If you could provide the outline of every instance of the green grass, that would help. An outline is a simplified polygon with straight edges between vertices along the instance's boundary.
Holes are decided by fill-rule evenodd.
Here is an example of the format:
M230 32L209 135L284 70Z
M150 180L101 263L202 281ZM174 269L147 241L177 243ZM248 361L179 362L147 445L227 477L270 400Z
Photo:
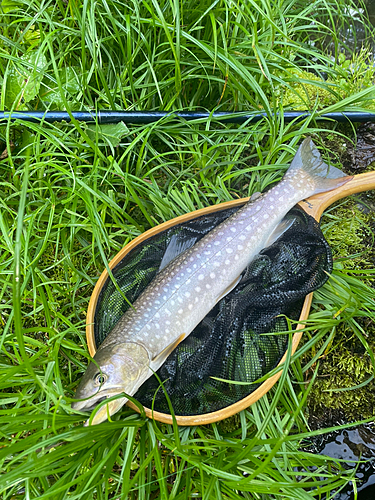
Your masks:
M360 62L362 80L352 77L350 56L342 58L337 30L352 19L343 2L279 0L195 2L158 1L54 2L2 0L0 10L0 109L102 109L266 111L268 117L258 124L235 126L207 121L182 122L167 118L155 124L139 126L112 125L0 123L0 210L0 398L0 493L4 499L137 499L238 498L239 492L247 499L286 499L329 498L353 476L339 461L300 451L302 440L311 438L305 408L318 371L319 361L342 325L359 339L374 367L374 360L361 319L374 315L373 271L368 269L359 275L336 266L332 279L316 295L303 346L278 384L267 396L232 420L196 428L175 428L150 421L125 408L111 423L82 428L83 416L72 413L69 403L88 362L84 320L92 287L110 259L128 242L152 226L188 211L262 191L281 178L302 137L311 133L319 144L325 130L335 133L335 125L307 121L285 125L282 110L301 107L319 112L374 108L373 73ZM333 41L332 54L323 49L329 36ZM299 70L307 72L301 85ZM308 363L300 360L310 352Z

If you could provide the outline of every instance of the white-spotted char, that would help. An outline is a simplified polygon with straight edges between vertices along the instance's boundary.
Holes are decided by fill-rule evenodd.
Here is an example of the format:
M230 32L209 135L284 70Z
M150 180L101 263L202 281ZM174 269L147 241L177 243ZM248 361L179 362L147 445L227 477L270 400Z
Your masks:
M300 201L320 192L330 191L351 179L338 169L325 165L311 139L307 138L302 143L291 165L281 181L263 195L258 194L234 214L212 230L198 242L174 259L157 274L155 278L113 328L99 348L80 383L75 398L86 400L73 403L73 408L80 410L90 410L105 398L120 394L134 395L139 388L163 363L178 343L188 336L218 301L236 286L241 277L241 273L261 250L274 242L291 224L284 218L287 212ZM122 397L105 405L95 414L92 423L99 423L120 409L126 401L127 397Z

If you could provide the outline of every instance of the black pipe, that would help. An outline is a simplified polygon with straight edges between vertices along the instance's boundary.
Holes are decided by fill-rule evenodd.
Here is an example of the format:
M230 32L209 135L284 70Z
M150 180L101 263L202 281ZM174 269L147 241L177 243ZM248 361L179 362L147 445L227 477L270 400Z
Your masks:
M191 111L182 112L144 111L98 111L98 113L86 111L73 111L70 116L68 112L64 111L17 111L11 112L5 111L0 113L0 122L11 120L11 121L18 120L37 123L43 121L50 123L55 122L71 122L71 115L76 120L81 122L92 123L96 122L100 124L116 123L123 122L129 124L144 124L153 123L167 116L171 116L181 119L188 120L205 119L218 120L222 122L240 124L247 121L256 123L268 115L265 113L227 112L215 112L211 113L207 112ZM365 112L367 113L348 111L346 112L336 112L323 114L321 115L314 113L314 119L319 120L331 120L339 122L375 122L375 113ZM300 121L312 115L309 111L293 111L283 113L283 118L285 122Z

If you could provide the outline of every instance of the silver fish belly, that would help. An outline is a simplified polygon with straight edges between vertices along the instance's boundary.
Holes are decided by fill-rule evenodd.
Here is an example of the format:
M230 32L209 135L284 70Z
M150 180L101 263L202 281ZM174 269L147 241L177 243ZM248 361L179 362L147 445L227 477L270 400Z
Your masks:
M244 269L261 250L276 240L288 226L283 220L287 212L299 201L316 193L333 189L349 180L340 170L331 167L329 171L310 139L305 139L288 171L280 182L266 193L247 204L211 231L197 243L177 257L160 272L113 328L98 350L94 358L97 364L91 363L77 390L77 399L92 397L89 401L73 403L75 409L88 409L104 398L123 393L133 395L147 378L162 365L167 357L180 341L187 337L220 299L236 286ZM118 410L127 400L125 396L104 406L94 417L93 423L99 423Z

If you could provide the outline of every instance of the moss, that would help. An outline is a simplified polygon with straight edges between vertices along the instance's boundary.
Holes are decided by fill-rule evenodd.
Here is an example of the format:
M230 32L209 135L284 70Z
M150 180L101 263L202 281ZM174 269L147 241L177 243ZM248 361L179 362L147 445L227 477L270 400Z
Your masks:
M218 423L219 428L222 434L229 434L237 430L241 427L241 422L239 414L235 414L223 420Z
M300 109L310 109L317 105L317 109L322 109L331 105L337 102L339 98L335 92L335 84L329 81L325 81L320 77L310 72L296 69L292 69L289 86L282 86L282 90L279 95L282 100L282 104L285 108Z
M344 53L341 53L338 58L338 79L337 83L343 98L351 96L367 88L373 87L375 82L375 70L372 63L373 57L371 50L368 48L362 47L359 51L353 54L350 58L346 58ZM374 108L374 103L375 91L368 98L367 102L360 104L363 106L372 109Z
M327 412L332 414L332 410L340 410L347 420L356 420L375 416L375 384L373 380L362 387L354 389L349 389L364 383L370 379L374 370L370 357L355 337L347 338L354 333L348 330L337 333L335 339L336 347L325 355L320 361L319 374L310 394L308 403L309 413L315 417L324 418ZM375 342L371 342L370 347L374 352ZM375 335L373 324L371 329Z
M314 108L320 110L337 103L362 91L368 88L373 88L375 80L375 68L368 62L372 60L371 52L367 49L362 49L350 58L346 58L345 54L340 54L334 68L337 76L334 80L329 78L325 80L320 76L313 73L296 68L289 68L287 73L280 71L278 75L285 81L288 81L288 85L281 85L278 94L279 100L285 108L289 108L301 110ZM361 106L370 109L375 109L375 91L368 95L367 101L361 101Z
M357 202L353 199L346 199L325 214L322 219L322 228L326 239L331 247L333 254L335 260L344 259L346 269L355 269L359 270L366 269L373 267L375 262L375 251L373 245L373 240L374 236L372 228L375 222L375 216L373 212L366 213L364 209L365 205Z
M312 419L316 421L325 421L328 415L341 415L347 420L356 420L375 416L375 382L371 381L363 386L355 389L350 388L363 384L370 379L374 372L370 356L362 344L350 322L340 324L337 328L334 339L330 346L319 360L319 372L315 383L309 396L308 409ZM346 269L355 271L375 268L375 251L373 243L375 222L375 212L367 209L368 203L360 202L357 197L343 200L327 211L322 220L322 228L326 238L331 247L336 265ZM375 323L370 311L370 317L357 317L353 319L363 331L370 349L375 353ZM369 273L367 281L368 286L374 286L374 281ZM374 193L368 198L364 197L371 205Z

